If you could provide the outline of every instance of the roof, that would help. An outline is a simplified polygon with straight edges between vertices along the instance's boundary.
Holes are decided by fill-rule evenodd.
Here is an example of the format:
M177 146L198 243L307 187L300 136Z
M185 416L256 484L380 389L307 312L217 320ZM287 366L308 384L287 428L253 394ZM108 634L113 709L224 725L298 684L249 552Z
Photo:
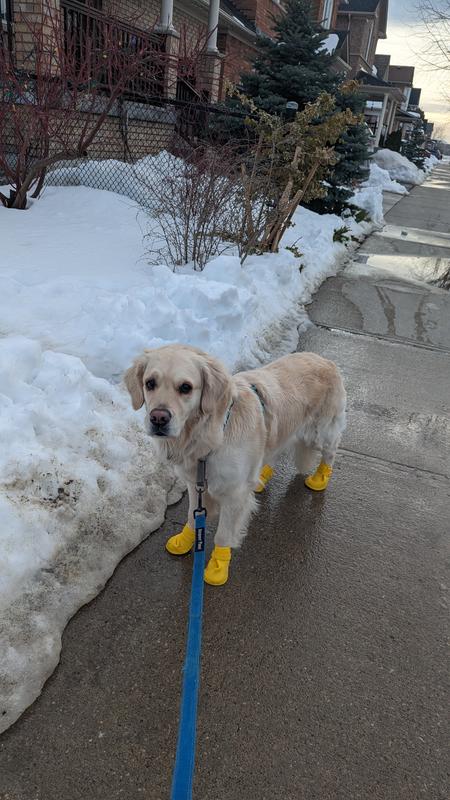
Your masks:
M382 95L388 95L399 104L402 101L403 97L401 90L396 86L360 69L356 76L356 80L361 83L361 90L366 94L372 94L377 96Z
M360 70L355 78L364 85L368 85L386 87L392 88L392 83L385 81L378 77L372 74Z
M373 14L378 10L379 21L378 38L386 38L388 7L388 0L348 0L348 2L340 2L338 9L339 13L351 14L352 13Z
M376 10L381 0L350 0L346 3L342 1L339 6L339 11L346 12L361 12L374 13Z
M256 30L255 22L251 20L234 4L233 0L220 0L220 10L233 17L245 27L254 34Z
M395 83L399 83L403 84L412 85L414 77L415 66L398 66L390 65L389 68L388 81Z
M333 30L332 32L336 34L338 36L339 42L338 47L337 45L336 50L340 49L343 45L347 38L349 34L349 30Z

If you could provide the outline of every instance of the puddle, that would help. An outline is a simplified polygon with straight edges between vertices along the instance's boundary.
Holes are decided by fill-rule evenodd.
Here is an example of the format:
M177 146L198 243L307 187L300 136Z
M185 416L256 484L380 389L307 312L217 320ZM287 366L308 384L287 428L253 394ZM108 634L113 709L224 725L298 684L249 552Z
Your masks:
M346 272L363 272L368 275L374 271L380 271L387 272L402 279L406 279L429 283L435 286L450 289L450 258L430 257L403 255L395 255L373 254L360 252L354 254L353 263ZM364 265L366 270L360 269Z

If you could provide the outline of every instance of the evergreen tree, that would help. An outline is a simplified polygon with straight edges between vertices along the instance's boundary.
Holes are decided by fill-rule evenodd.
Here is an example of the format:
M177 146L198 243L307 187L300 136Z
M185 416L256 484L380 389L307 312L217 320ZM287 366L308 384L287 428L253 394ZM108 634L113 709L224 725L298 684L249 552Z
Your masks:
M332 69L333 57L322 45L329 33L313 21L310 0L287 0L285 5L286 13L277 20L274 26L275 39L258 36L258 53L253 64L254 71L240 76L244 94L252 98L258 107L272 114L282 114L288 101L297 102L300 111L323 92L328 92L336 98L336 110L350 109L356 113L362 113L365 102L364 97L358 94L354 81L347 90L340 87L341 77ZM329 185L327 197L314 201L314 209L323 213L341 213L353 192L351 187L368 176L367 161L369 157L367 127L362 123L349 127L341 137L335 148L339 160L331 170L327 180Z
M323 47L323 42L329 34L311 19L311 0L287 0L285 7L286 12L274 24L275 35L274 40L260 35L257 40L258 53L253 64L254 71L241 76L241 84L244 93L252 98L258 107L270 113L282 114L287 101L297 102L301 111L308 102L315 101L321 92L336 93L340 78L331 70L333 57Z
M419 169L423 169L425 155L423 147L425 139L421 123L417 123L414 127L409 138L402 146L401 153L416 165Z
M370 135L366 124L362 122L355 125L349 126L339 139L335 147L335 151L339 159L327 178L328 188L326 196L314 204L314 209L322 213L332 213L341 214L344 209L350 205L350 199L357 184L367 179L369 174L369 164L370 152L368 148ZM356 114L362 114L365 104L365 97L358 93L355 84L349 84L347 91L340 91L336 96L337 108L343 109L348 108Z

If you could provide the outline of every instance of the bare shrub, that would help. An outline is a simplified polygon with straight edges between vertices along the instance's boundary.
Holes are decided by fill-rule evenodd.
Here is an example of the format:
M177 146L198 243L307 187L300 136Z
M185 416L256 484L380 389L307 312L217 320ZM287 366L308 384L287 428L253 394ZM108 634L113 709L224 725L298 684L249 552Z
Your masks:
M252 118L248 123L258 129L257 141L241 163L241 207L240 224L235 240L238 245L242 263L251 253L277 252L282 237L290 225L293 215L299 204L324 195L325 191L323 183L328 171L337 161L334 146L340 135L356 118L350 111L336 112L334 99L329 94L323 94L314 103L308 104L290 123L258 110L251 104ZM244 102L250 103L245 97Z
M290 122L258 110L247 98L238 97L248 105L250 114L240 120L241 136L222 145L213 138L200 146L175 150L181 158L174 158L170 176L164 163L165 173L147 185L151 203L150 214L155 223L148 235L151 261L169 263L175 266L193 262L195 269L201 270L209 259L223 252L233 244L237 247L242 264L249 255L277 251L283 235L291 224L293 215L300 202L322 196L325 192L323 182L328 170L337 162L334 146L341 133L357 119L350 111L336 112L334 98L324 93L315 103L311 103Z
M182 158L172 157L170 175L167 174L167 161L162 162L162 175L153 177L151 183L147 185L149 196L149 213L151 221L151 228L146 237L149 244L148 254L152 263L162 261L175 267L192 262L195 270L202 270L207 261L223 252L230 247L230 236L239 223L240 203L240 184L238 168L239 157L234 148L229 145L217 148L210 146L197 147Z

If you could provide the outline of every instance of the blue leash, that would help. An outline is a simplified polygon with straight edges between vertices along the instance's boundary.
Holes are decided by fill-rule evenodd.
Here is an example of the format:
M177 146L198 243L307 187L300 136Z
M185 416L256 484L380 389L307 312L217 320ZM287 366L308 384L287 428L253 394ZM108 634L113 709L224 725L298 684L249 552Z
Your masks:
M203 596L205 559L206 511L202 504L202 493L205 488L206 459L198 462L197 487L199 501L197 509L194 513L195 521L195 533L194 556L185 660L183 670L183 680L177 749L172 781L171 800L191 800L195 761L196 727L201 653Z

